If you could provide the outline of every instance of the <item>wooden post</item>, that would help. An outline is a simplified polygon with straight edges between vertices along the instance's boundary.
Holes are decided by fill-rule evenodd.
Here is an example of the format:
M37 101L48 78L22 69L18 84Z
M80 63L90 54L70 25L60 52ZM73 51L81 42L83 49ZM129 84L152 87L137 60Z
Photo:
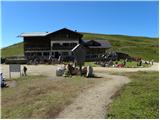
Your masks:
M21 68L20 70L20 78L21 76Z
M11 80L11 71L9 69L9 75Z
M82 77L82 65L79 65L80 74Z

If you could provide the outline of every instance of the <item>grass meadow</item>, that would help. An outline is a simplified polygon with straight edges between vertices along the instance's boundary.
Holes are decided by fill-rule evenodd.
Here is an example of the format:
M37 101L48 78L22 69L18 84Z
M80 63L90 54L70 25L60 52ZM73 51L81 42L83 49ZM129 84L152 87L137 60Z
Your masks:
M137 72L133 73L120 73L127 76L132 80L129 84L126 85L119 91L113 96L113 101L109 107L106 116L106 118L119 119L158 119L159 117L159 73L157 72Z
M44 118L55 118L58 113L64 109L64 107L72 103L72 102L76 97L78 94L93 86L101 81L103 79L98 79L98 82L95 78L75 77L63 78L60 80L53 80L47 77L43 76L26 76L28 77L24 77L16 79L11 80L8 82L16 81L16 87L2 89L1 102L2 100L1 111L1 117L4 119L18 119L18 118L22 119L27 118L27 119L32 118L36 119L39 118L43 119Z

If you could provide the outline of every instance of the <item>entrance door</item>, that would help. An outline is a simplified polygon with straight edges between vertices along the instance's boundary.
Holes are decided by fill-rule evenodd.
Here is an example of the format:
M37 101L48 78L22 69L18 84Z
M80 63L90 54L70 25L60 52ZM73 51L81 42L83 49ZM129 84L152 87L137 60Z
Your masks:
M55 58L57 58L58 60L59 56L59 52L55 52Z

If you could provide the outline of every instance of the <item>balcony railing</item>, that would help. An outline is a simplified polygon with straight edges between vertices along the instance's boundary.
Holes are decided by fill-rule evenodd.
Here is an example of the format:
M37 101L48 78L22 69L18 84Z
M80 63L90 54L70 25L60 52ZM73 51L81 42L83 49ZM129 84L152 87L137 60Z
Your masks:
M70 50L74 48L75 46L76 45L71 46L67 46L59 45L57 46L52 46L52 50Z
M50 50L50 47L27 47L26 46L25 51L30 51L35 50L39 51L44 50Z

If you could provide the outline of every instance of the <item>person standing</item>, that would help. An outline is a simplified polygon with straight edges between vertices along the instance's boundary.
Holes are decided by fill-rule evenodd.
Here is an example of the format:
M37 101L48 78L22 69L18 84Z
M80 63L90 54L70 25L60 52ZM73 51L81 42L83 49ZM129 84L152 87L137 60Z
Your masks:
M60 55L58 59L59 64L61 64L62 60L62 56Z
M5 81L5 78L3 77L3 73L0 73L0 76L1 88L5 87L9 87L8 86Z
M24 76L27 76L27 67L25 66L24 65L23 70Z
M127 59L125 59L123 63L124 65L125 66L127 62Z
M142 60L140 60L139 65L140 66L142 66Z
M151 63L153 65L154 60L152 58Z

